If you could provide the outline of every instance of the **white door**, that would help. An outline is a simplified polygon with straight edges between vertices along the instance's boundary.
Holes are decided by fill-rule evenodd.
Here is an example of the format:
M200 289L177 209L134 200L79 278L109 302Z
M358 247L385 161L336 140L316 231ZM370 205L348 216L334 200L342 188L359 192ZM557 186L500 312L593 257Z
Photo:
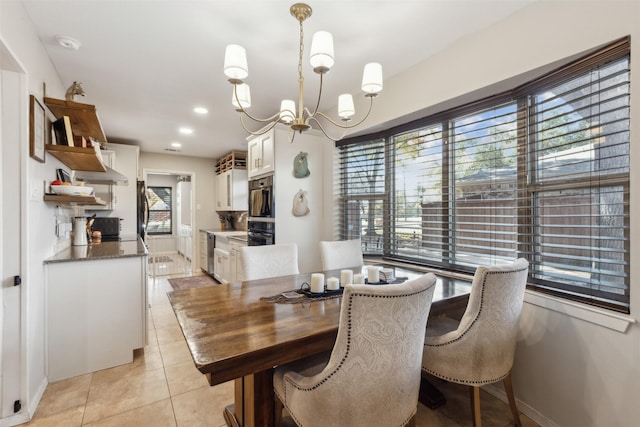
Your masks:
M24 120L24 111L27 107L24 73L0 42L0 73L0 122L2 131L0 136L1 154L0 168L2 182L11 184L2 186L0 192L2 199L0 206L0 249L1 253L0 272L1 281L0 296L0 419L4 419L18 412L15 402L19 401L24 405L24 391L22 386L25 373L22 360L25 358L22 338L25 334L25 325L21 322L23 302L22 286L14 286L14 276L21 277L21 213L22 205L21 194L24 193L21 168L24 151L22 147Z

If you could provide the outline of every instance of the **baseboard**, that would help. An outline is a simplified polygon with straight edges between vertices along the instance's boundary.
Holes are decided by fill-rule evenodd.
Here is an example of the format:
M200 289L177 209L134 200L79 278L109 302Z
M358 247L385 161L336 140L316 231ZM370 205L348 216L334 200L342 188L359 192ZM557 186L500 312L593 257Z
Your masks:
M519 411L538 424L538 425L548 427L560 427L560 426L548 418L526 403L516 397L516 401ZM501 382L495 383L483 386L482 389L503 402L508 405L508 400Z
M26 423L30 421L34 414L46 389L48 383L46 378L44 378L39 387L31 402L30 403L29 407L22 411L6 418L0 419L0 427L11 427Z

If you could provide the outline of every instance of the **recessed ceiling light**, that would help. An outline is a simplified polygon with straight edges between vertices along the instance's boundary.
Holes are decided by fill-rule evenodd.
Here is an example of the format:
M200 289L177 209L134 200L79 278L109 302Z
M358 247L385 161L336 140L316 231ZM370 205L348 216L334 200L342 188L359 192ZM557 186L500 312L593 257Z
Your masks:
M208 109L204 107L195 107L193 110L194 112L198 114L202 114L203 115L208 113Z
M185 127L182 127L177 130L182 134L189 135L194 133L193 129Z
M56 36L56 39L61 46L68 49L73 50L77 50L80 48L81 44L79 41L73 38L66 36Z
M179 142L173 142L172 141L171 146L174 147L178 148L182 146L183 145Z

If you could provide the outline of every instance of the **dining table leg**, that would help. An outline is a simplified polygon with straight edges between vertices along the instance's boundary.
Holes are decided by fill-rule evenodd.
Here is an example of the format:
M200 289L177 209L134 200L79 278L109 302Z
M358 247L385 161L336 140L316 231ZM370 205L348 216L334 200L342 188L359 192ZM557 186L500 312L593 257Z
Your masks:
M224 416L227 426L232 427L270 427L274 425L274 416L273 368L236 379L234 383L234 404L227 406L224 410Z

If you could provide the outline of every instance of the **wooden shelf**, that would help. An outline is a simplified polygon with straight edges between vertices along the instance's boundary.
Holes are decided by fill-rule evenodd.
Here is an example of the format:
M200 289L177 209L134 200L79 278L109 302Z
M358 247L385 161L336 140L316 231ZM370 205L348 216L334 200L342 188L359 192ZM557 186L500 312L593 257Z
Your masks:
M106 172L106 168L102 161L98 157L94 148L73 147L61 145L55 145L47 144L45 147L48 153L55 157L71 169L76 170L87 171Z
M66 115L70 117L71 127L74 135L82 136L93 139L100 142L107 142L105 135L100 122L98 118L95 106L93 105L45 97L44 102L57 119L59 119Z
M232 169L238 169L247 170L247 152L233 151L220 158L216 161L215 168L215 173L218 175Z
M106 202L94 196L80 196L58 195L53 195L45 194L44 197L44 201L50 201L65 204L90 205L99 205L103 206L106 205Z

